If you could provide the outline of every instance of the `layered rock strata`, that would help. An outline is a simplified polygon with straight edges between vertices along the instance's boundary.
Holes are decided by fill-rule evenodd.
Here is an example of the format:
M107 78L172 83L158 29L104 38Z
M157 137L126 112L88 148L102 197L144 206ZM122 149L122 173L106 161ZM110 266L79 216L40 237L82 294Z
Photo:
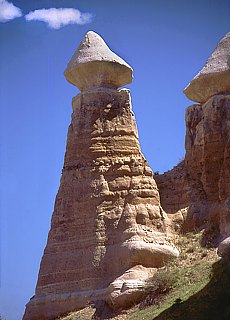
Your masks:
M89 302L95 300L105 300L113 306L125 306L133 298L137 299L141 296L146 279L171 258L179 255L169 236L169 222L167 216L161 207L158 190L151 170L140 149L135 119L132 109L129 90L125 89L117 90L116 88L132 80L132 69L118 57L112 54L101 38L93 32L88 32L67 68L65 75L70 82L78 85L82 92L73 98L73 108L72 119L68 132L66 152L60 186L56 199L48 240L41 263L35 295L27 305L23 320L49 320L66 313L83 307Z
M186 95L192 99L203 102L204 103L192 105L186 109L186 137L185 142L186 154L183 162L170 171L162 175L156 177L161 196L162 205L165 211L171 213L176 213L176 216L172 215L172 219L179 215L180 217L180 228L187 230L193 230L205 228L204 236L206 244L217 245L220 240L230 235L230 87L229 75L230 73L228 61L230 57L230 32L221 41L201 72L196 76L185 90ZM202 98L196 98L202 94Z

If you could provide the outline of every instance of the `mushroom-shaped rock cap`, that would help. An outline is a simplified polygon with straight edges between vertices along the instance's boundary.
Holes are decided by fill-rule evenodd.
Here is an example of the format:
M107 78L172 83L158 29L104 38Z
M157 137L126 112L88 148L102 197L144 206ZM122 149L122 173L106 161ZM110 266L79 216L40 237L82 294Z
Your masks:
M194 101L202 103L207 101L210 97L217 94L226 93L230 93L230 31L219 43L201 71L197 74L187 87L184 90L185 95L190 99Z
M72 84L78 87L81 91L89 89L93 87L109 87L118 88L132 82L132 68L122 59L110 50L102 38L96 33L90 30L84 37L78 48L69 62L64 74L67 80Z

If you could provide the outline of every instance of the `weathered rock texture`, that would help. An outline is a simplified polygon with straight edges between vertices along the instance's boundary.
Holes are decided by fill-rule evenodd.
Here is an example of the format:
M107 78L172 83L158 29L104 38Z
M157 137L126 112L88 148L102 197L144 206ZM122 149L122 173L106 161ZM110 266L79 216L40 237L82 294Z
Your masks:
M85 90L94 87L98 86L118 88L132 82L132 68L122 59L110 50L101 37L93 31L89 31L83 39L79 47L71 59L65 71L66 79L81 90Z
M225 238L220 244L219 244L217 252L218 254L221 258L229 260L230 256L230 237Z
M229 78L229 69L226 63L230 55L230 34L227 34L217 47L206 66L193 81L200 85L199 89L198 87L189 85L192 93L192 97L201 91L206 95L204 84L206 80L211 92L204 103L193 105L187 108L186 113L186 136L185 143L186 153L184 161L170 171L156 177L161 197L161 202L164 210L171 214L176 229L191 230L205 228L204 239L204 243L212 245L217 245L220 240L230 235L230 89L225 84L225 74L227 73ZM205 71L208 74L203 83L198 81ZM213 91L210 83L214 83L218 79L218 85ZM215 69L214 74L210 71Z
M105 79L95 86L90 82L90 90L83 90L80 94L73 98L73 107L72 120L69 127L64 165L60 186L56 199L48 240L41 263L35 295L27 305L23 320L33 320L52 319L67 312L81 308L89 301L103 299L114 305L124 306L129 301L131 297L139 297L138 289L153 270L164 265L172 257L178 257L178 252L167 235L169 231L167 216L161 208L158 190L151 170L140 149L135 119L132 110L129 90L124 89L118 90L106 86L111 83L110 78L114 77L113 66L108 68L108 84ZM91 72L98 74L107 68L104 64L103 59L89 71L88 66L83 66L78 75L78 60L82 49L82 43L79 52L75 53L76 61L71 61L71 65L75 66L71 76L77 84L81 82L83 73ZM89 39L89 49L100 50L101 41L97 35L90 33L83 39ZM130 73L131 68L121 62L122 67L126 68ZM121 287L117 287L117 282L127 284ZM142 274L144 275L142 280L138 279ZM118 62L114 61L116 70ZM82 87L89 89L88 84ZM128 83L123 79L122 84ZM101 52L96 52L99 57ZM66 72L68 78L70 73ZM94 44L92 39L96 39Z
M126 308L132 306L143 298L146 293L146 283L149 279L149 278L153 277L157 270L156 268L146 268L141 265L137 265L127 270L124 274L123 274L112 282L107 289L106 300L109 305L114 308L118 307L119 308Z

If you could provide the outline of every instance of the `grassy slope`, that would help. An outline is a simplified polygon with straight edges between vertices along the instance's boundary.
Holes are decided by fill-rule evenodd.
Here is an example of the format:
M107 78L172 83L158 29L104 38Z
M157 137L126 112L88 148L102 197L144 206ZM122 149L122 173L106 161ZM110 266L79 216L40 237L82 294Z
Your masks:
M145 320L230 320L230 266L225 264L221 261L217 261L217 257L214 249L205 249L200 247L200 234L197 235L189 234L185 237L178 237L177 246L181 251L181 255L178 261L164 268L162 272L166 274L168 278L173 283L172 290L162 300L158 305L152 305L140 310L140 306L136 306L117 317L110 319ZM94 310L87 308L83 310L61 320L90 320Z
M168 268L168 272L175 276L176 280L174 284L173 289L165 298L163 302L158 306L151 306L139 311L137 309L129 315L129 320L199 320L230 320L230 266L226 265L222 261L218 261L214 250L202 249L199 245L199 237L194 236L189 239L183 238L184 242L181 246L181 257L177 264Z
M224 265L222 262L216 262L213 267L213 273L209 283L204 287L200 290L196 292L183 302L178 304L174 304L154 318L156 320L184 320L182 319L191 320L230 320L230 277L229 266Z
M69 315L65 317L60 318L57 320L90 320L92 317L95 311L96 310L90 307L88 307L84 309L76 312L74 312Z

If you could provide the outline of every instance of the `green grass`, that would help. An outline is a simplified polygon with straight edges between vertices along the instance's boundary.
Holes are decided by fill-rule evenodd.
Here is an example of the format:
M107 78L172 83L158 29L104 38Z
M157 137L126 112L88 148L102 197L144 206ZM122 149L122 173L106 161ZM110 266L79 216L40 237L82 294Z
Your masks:
M179 270L175 267L170 269L168 268L165 272L171 273L171 277L175 277L175 282L171 291L168 295L164 297L162 302L158 306L154 305L146 308L142 310L136 310L126 319L139 320L151 320L156 318L159 314L175 305L180 305L185 301L205 287L209 283L211 270L211 263L201 261L197 263L196 267L185 267ZM172 318L167 318L169 320ZM183 318L180 319L183 320Z
M162 320L184 320L182 319L191 320L229 320L230 318L230 266L225 264L221 261L214 263L211 279L204 287L197 290L192 294L189 294L184 301L178 304L174 304L160 313L155 317L153 316L149 319Z
M92 317L95 311L95 309L89 306L79 311L73 312L71 314L64 317L59 318L58 320L90 320Z
M181 248L181 257L177 262L165 268L165 272L170 274L174 279L173 287L171 291L158 306L154 305L148 307L142 310L134 309L127 318L127 320L230 320L230 264L220 260L218 262L214 249L205 249L200 246L200 235L194 235L190 234L186 237L179 238L177 245Z

